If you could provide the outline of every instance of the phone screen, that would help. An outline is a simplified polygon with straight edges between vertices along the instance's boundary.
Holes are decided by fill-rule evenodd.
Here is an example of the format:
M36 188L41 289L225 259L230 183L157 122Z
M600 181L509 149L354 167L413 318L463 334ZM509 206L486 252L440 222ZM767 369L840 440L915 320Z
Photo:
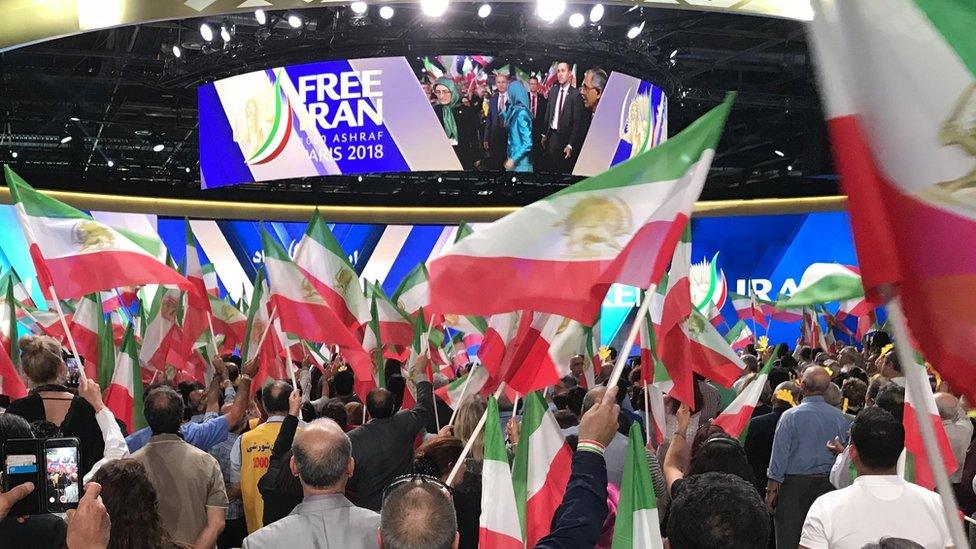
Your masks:
M36 488L38 477L38 458L36 454L8 453L5 458L4 469L4 489L9 490L15 486L29 482L34 483ZM15 503L11 511L12 516L26 515L40 512L38 505L38 499L29 496Z
M80 485L78 469L78 448L75 446L45 447L47 502L48 508L52 510L72 508L77 506L80 494Z

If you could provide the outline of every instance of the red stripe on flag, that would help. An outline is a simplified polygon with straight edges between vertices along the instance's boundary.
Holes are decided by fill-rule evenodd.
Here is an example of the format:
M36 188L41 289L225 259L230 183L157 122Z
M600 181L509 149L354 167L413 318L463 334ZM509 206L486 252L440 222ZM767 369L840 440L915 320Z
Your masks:
M552 520L556 510L562 502L570 475L572 463L572 453L570 448L565 442L550 462L545 482L541 489L526 501L525 521L526 535L526 547L533 547L542 538L549 534ZM533 457L530 451L530 459Z
M192 285L180 274L152 258L135 252L117 251L107 251L78 254L64 257L44 260L54 281L59 298L64 299L76 298L105 289L126 286L140 286L148 283L174 285L188 291L193 291Z

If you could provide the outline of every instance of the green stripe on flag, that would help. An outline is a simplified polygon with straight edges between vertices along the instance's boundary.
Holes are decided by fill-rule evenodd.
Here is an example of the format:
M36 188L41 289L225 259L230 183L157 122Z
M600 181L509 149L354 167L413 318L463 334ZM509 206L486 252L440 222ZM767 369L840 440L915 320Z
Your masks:
M777 302L777 308L793 308L844 300L864 296L864 291L860 277L855 277L840 275L828 275L809 287L800 289L785 301Z
M646 548L643 539L635 539L635 513L643 510L656 509L657 503L640 428L637 422L633 422L630 429L628 446L624 466L612 543L612 549L629 549L633 548L652 549L659 547L660 533L649 532L639 527L639 533L650 534L651 546ZM655 531L660 527L656 520L651 526Z
M970 72L976 76L976 40L973 35L976 30L976 7L971 0L915 0L916 4L959 57Z
M138 344L135 339L133 326L131 322L126 330L121 346L121 352L129 356L132 369L133 427L136 431L147 426L144 415L142 375L140 362L138 358L139 352Z
M544 415L547 409L547 405L541 391L535 391L524 397L524 405L519 438L512 469L516 500L522 531L524 538L526 528L525 519L528 483L529 445L530 436L540 427Z
M4 170L7 183L14 203L21 203L28 215L39 217L64 218L77 218L92 219L83 212L55 199L49 197L32 188L26 181L13 171L9 166L5 165Z
M334 255L342 259L347 267L353 271L353 267L349 260L347 255L337 240L326 222L321 217L317 208L316 208L304 234L317 242Z
M508 460L508 455L506 446L504 442L502 427L501 426L497 401L494 396L489 396L486 422L484 429L484 459L504 462L507 466Z
M115 366L116 353L111 320L101 313L98 318L98 343L99 347L97 363L97 380L100 387L107 388L110 383ZM100 301L98 293L96 295L96 301ZM101 305L99 302L99 309Z

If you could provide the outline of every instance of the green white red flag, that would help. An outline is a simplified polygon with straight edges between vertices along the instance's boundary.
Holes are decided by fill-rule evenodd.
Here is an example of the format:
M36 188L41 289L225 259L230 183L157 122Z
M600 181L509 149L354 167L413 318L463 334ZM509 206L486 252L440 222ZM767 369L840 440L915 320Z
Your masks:
M453 409L467 396L481 393L488 380L488 374L486 369L482 366L478 364L473 364L470 372L452 381L446 385L436 390L435 393L443 402Z
M738 351L748 346L755 343L755 336L744 320L739 320L729 331L726 335L725 340L731 345L732 349Z
M563 436L558 424L540 392L535 391L526 395L518 445L512 469L512 474L519 518L523 528L526 546L531 547L549 533L552 519L563 498L570 475L572 456L572 451Z
M735 293L728 294L732 300L733 304L739 319L744 320L750 320L764 327L767 327L767 321L766 317L753 294L746 296Z
M81 297L77 302L70 326L71 334L78 352L84 359L86 376L92 379L97 379L96 364L99 354L99 325L103 320L102 304L98 292Z
M479 521L479 546L494 549L520 549L524 548L522 532L513 483L512 471L509 467L507 448L502 435L497 402L491 395L488 400L487 416L484 429L484 458L482 468L482 488L481 515Z
M814 2L815 18L810 27L834 154L848 203L861 273L868 300L880 303L892 289L898 293L910 328L925 355L954 388L976 398L976 351L971 343L976 324L976 248L969 244L976 240L976 177L973 170L972 122L976 105L976 56L971 29L976 28L976 6L972 2L933 0L899 0L886 2Z
M9 276L5 276L3 282L3 301L0 305L0 393L8 396L13 400L27 395L27 388L18 370L20 354L17 339L17 323L13 285Z
M624 466L611 549L663 549L664 545L660 534L660 521L655 494L640 426L634 421L630 429L628 446Z
M238 346L243 344L247 325L247 316L236 308L226 297L222 300L211 294L209 294L210 306L213 313L212 324L215 332L224 336L221 346L221 352L231 352Z
M182 330L178 320L178 316L182 298L180 290L170 288L158 287L157 301L153 306L145 332L142 345L139 351L139 361L160 371L165 371L167 364L181 370L186 370L185 357L181 354Z
M365 327L363 342L363 347L370 357L370 372L369 377L360 381L357 374L357 384L362 382L362 387L385 387L385 362L383 350L384 343L380 326L378 309L376 303L376 295L370 297L371 318ZM357 387L357 393L366 395L368 391L362 391Z
M105 405L112 411L116 418L123 422L130 433L147 426L143 414L143 389L138 347L134 336L134 326L130 324L123 338L121 347L115 361L116 363L105 397Z
M860 297L864 296L864 291L861 281L861 277L856 267L837 263L814 263L807 267L803 274L795 292L787 299L777 303L778 308L792 308L816 305Z
M264 269L259 269L253 285L246 327L244 343L241 353L242 360L246 364L255 360L259 360L259 367L252 382L253 386L260 387L266 378L281 379L288 377L288 373L285 369L281 356L283 349L279 339L273 331L273 319L269 307L270 291L266 282Z
M378 283L367 283L366 294L367 299L375 297L376 317L380 330L383 343L389 346L408 346L413 343L414 325L410 318L395 304L389 298Z
M404 277L393 296L393 301L401 310L409 315L415 314L422 308L428 307L430 298L430 292L428 280L429 277L426 266L421 262Z
M639 336L641 364L641 381L648 392L648 404L649 410L645 410L653 427L654 442L659 445L664 441L666 432L664 397L672 388L673 384L667 370L659 357L656 340L655 327L649 315L641 321ZM651 304L649 309L655 305Z
M212 263L207 263L202 266L202 271L205 289L208 294L219 298L219 279L214 266Z
M903 422L905 433L906 467L906 479L930 490L935 490L935 482L932 467L938 464L927 453L922 439L918 421L930 421L933 427L942 457L946 474L951 475L959 466L956 461L939 414L925 367L920 364L913 362L904 368L904 375L918 377L922 393L917 395L911 388L912 384L906 383Z
M776 360L776 356L771 356L762 369L721 413L714 419L713 424L722 427L727 434L744 442L746 428L767 383L768 376Z
M96 361L97 377L92 377L98 381L99 387L107 387L110 382L115 369L116 355L116 347L114 329L114 323L102 317L98 325L98 339L99 353ZM128 328L127 325L122 331L121 343ZM88 369L86 363L86 376Z
M431 310L438 313L486 315L525 309L565 316L589 325L595 319L610 285L616 282L644 288L660 278L703 185L733 99L731 94L724 102L665 143L593 177L584 180L546 198L522 208L464 238L430 263ZM478 292L470 291L471 280L478 282Z

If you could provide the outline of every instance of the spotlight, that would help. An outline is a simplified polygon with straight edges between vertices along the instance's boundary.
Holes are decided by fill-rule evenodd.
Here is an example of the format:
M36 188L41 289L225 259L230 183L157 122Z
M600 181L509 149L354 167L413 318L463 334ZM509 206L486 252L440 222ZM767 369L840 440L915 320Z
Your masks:
M109 168L113 168L115 165L114 161L113 160L109 160L107 161L107 165Z
M794 171L793 170L793 166L792 165L788 165L787 167L787 171L790 172Z
M569 25L573 28L581 28L585 21L583 14L579 13L573 13L569 18Z
M674 60L676 57L678 53L678 52L677 48L670 53L669 58L670 60Z
M777 149L773 151L775 155L779 156L780 157L784 157L785 155L782 151Z
M289 26L296 29L302 26L302 19L298 16L293 14L289 15L287 19Z
M18 159L19 154L17 151L11 151L11 157L16 159L17 157Z
M603 17L605 12L605 7L601 4L595 4L591 9L589 15L589 19L591 23L596 23L600 21Z
M267 21L267 17L265 12L261 9L257 9L255 12L255 17L259 25L264 25Z
M361 176L357 176L357 180L358 182L362 182L363 181L363 177L360 175Z
M200 33L202 38L207 42L211 42L214 37L214 32L212 27L205 23L200 25Z
M393 7L387 6L382 6L379 10L379 14L382 19L387 20L391 19L394 15L395 12Z
M160 143L153 146L152 149L153 152L161 152L164 150L165 146L164 144Z
M479 17L483 19L488 17L491 13L492 9L490 5L486 3L487 4L482 4L479 8L477 13Z
M442 183L443 181L442 177L439 176L437 179L438 184L439 183Z
M69 121L74 122L79 122L80 120L78 117L74 116L70 117L69 116Z
M220 30L220 34L221 38L224 42L230 42L232 38L231 34L227 27L224 25L222 25Z
M641 34L645 24L643 20L639 25L631 27L628 31L626 35L628 39L634 39Z
M172 48L172 52L175 58L181 58L182 54L182 50L181 49L178 45L174 45Z
M72 141L73 137L69 135L65 135L67 136L62 137L60 141L61 144L66 144Z
M192 170L188 167L186 167L185 170L186 173L190 173L191 171Z
M350 7L353 13L357 15L364 15L368 10L368 5L363 1L359 0L351 3Z
M536 12L539 17L545 21L551 23L561 15L565 9L566 5L565 0L538 0Z
M449 0L420 0L421 11L428 17L435 18L442 16L447 11L449 3Z
M517 182L517 179L514 175L511 179L512 184Z

